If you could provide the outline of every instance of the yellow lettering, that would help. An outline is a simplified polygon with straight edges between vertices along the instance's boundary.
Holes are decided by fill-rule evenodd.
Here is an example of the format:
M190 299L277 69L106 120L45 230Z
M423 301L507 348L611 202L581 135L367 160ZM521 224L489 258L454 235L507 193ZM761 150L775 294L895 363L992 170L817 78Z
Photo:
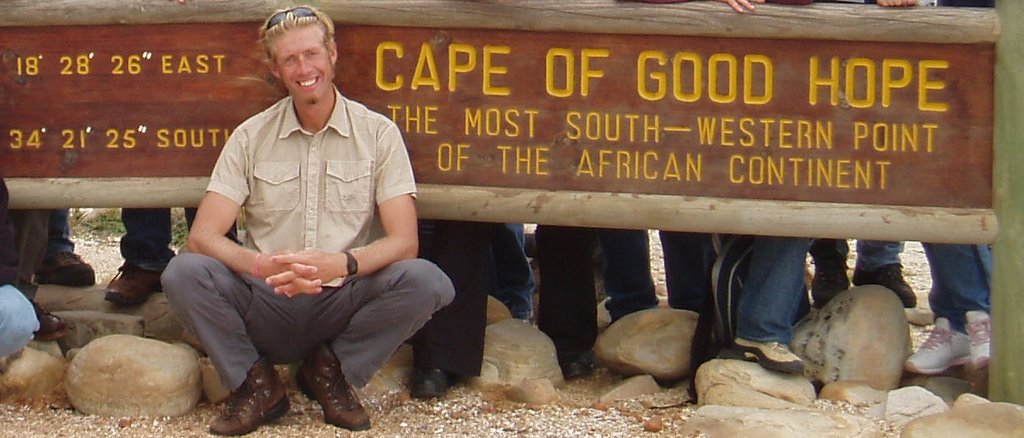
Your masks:
M396 74L393 79L389 80L385 78L385 62L384 60L386 52L393 52L395 58L401 59L404 55L404 51L403 47L400 43L392 41L378 43L376 53L375 82L377 87L384 91L392 91L399 90L403 85L404 80L401 74Z

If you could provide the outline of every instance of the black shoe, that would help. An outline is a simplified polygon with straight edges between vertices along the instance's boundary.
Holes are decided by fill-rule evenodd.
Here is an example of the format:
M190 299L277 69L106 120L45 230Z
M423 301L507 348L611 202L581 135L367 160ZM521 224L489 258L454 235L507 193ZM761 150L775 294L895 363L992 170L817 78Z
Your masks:
M443 370L435 368L427 370L416 370L413 375L413 379L410 392L411 396L418 399L427 399L444 397L447 393L452 381L448 373Z
M912 308L916 307L917 301L916 295L911 287L905 280L902 273L902 265L897 263L884 266L874 271L868 271L856 269L853 278L853 283L857 285L867 285L871 284L883 286L893 291L901 301L905 308Z
M563 374L564 380L571 380L591 374L595 367L593 354L590 350L582 353L568 354L564 356L559 356L558 362Z
M823 261L815 264L815 270L811 287L811 293L814 306L820 308L837 295L850 287L849 279L847 275L845 262L839 263Z

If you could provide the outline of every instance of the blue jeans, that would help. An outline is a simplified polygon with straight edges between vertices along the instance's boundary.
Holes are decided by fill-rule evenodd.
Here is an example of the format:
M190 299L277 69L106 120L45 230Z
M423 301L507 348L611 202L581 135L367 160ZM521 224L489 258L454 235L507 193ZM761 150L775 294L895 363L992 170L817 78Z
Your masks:
M857 252L856 269L864 271L875 271L884 266L901 263L900 256L904 249L904 244L901 240L897 242L889 241L857 240Z
M25 296L12 284L0 285L0 357L4 357L20 351L33 337L33 333L38 330L39 324L33 306Z
M608 298L606 305L613 321L632 312L657 307L657 301L650 266L650 254L647 230L599 229L597 233L605 260L603 274L605 293Z
M514 318L524 320L529 320L533 312L533 293L535 286L535 281L532 268L524 251L525 237L523 224L496 224L493 228L491 242L495 268L495 283L491 294L508 307Z
M70 232L69 227L69 209L52 209L48 218L47 240L45 258L51 258L62 252L74 253L74 244L69 237Z
M753 243L750 268L742 294L739 300L737 337L756 342L776 342L787 345L791 342L794 325L807 305L807 294L805 289L804 272L806 257L812 239L780 237L757 237Z
M675 232L661 231L660 235L664 261L669 304L672 308L701 312L711 292L710 274L716 255L712 239L714 235L706 233Z
M121 215L126 231L120 242L121 254L126 264L130 264L146 270L157 271L162 271L170 260L175 254L169 247L172 238L171 233L171 210L166 208L148 209L136 209L124 208ZM185 212L187 222L190 226L195 216L196 208L187 208Z
M949 319L952 329L965 332L965 312L979 310L989 312L990 308L991 275L992 263L990 246L984 245L945 244L922 244L930 264L932 279L932 288L929 295L929 303L936 317L943 317Z

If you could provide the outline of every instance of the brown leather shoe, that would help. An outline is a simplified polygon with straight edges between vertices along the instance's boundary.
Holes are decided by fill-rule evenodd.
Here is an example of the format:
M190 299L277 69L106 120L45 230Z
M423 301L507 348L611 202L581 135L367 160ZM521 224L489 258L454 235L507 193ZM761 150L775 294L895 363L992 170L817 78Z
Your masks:
M370 428L370 421L369 416L343 374L340 363L327 344L320 344L305 358L296 376L299 387L308 397L317 401L323 409L325 422L340 427L354 431L366 430Z
M34 334L34 339L40 341L52 341L57 340L66 336L68 332L68 328L63 319L43 309L33 300L31 300L37 318L39 322L39 328Z
M74 287L85 287L95 285L95 272L92 266L82 260L78 255L71 252L60 252L53 257L44 259L34 276L37 284L51 284Z
M280 380L277 373L269 362L264 359L260 359L250 369L244 382L232 392L226 402L227 407L225 412L210 424L210 432L219 435L243 435L253 431L263 424L276 420L288 412L290 406L284 385Z
M121 305L136 305L144 303L152 293L162 290L160 279L161 271L146 270L134 265L126 263L119 268L119 272L106 288L105 300Z

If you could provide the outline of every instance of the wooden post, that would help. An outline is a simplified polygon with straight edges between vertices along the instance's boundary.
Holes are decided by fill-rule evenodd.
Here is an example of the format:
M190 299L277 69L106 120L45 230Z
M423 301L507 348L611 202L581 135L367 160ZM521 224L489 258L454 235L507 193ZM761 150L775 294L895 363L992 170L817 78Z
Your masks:
M989 395L994 400L1024 404L1024 342L1024 292L1024 206L1024 176L1020 171L1024 153L1024 77L1021 73L1021 66L1024 62L1024 2L1012 1L1001 1L996 4L1002 27L1002 37L997 43L995 95L994 203L1000 226L994 248L994 265L992 298L993 336L993 355L990 368Z

